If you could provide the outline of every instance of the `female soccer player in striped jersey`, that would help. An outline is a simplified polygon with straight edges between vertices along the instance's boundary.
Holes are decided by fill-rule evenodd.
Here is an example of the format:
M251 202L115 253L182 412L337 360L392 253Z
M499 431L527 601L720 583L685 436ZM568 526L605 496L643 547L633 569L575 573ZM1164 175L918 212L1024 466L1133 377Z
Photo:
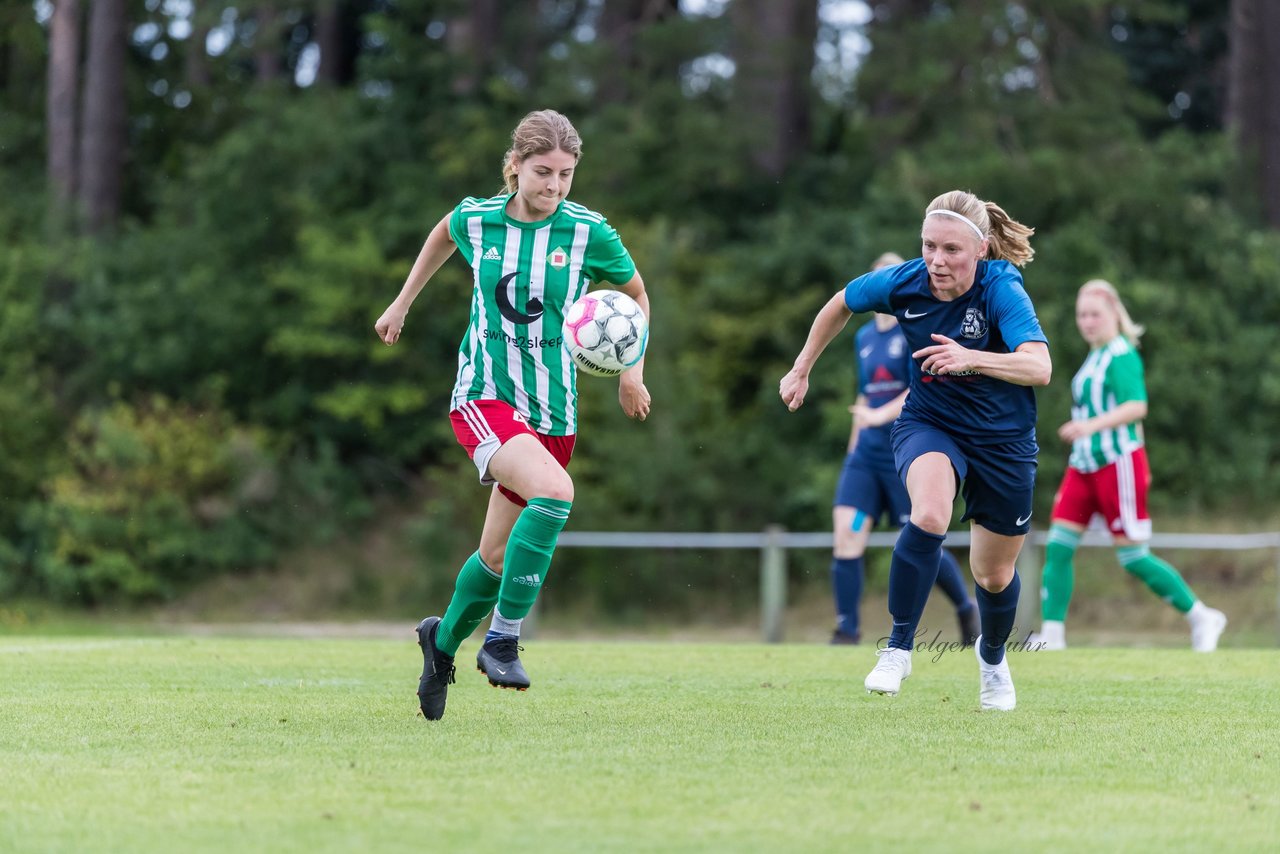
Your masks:
M966 505L963 519L971 520L970 566L974 576L982 635L976 644L982 709L1013 710L1016 698L1004 647L1013 628L1020 585L1014 564L1029 528L1037 453L1034 387L1048 384L1052 366L1046 341L1016 266L1032 260L1031 229L1011 219L999 206L960 190L936 197L926 209L921 230L922 258L866 274L850 282L820 310L793 368L780 382L781 399L793 411L803 404L813 363L854 312L874 311L896 315L915 360L908 397L891 433L896 465L911 500L911 515L894 548L889 581L889 608L894 627L864 685L869 692L896 695L910 671L916 629L938 572L942 545L961 482Z
M1112 536L1121 565L1184 615L1190 624L1192 649L1213 652L1228 621L1223 613L1201 603L1175 568L1151 554L1148 544L1152 528L1145 504L1150 478L1141 422L1148 410L1143 363L1136 349L1143 329L1132 321L1114 286L1098 278L1085 283L1077 293L1076 326L1091 349L1072 382L1072 418L1058 429L1059 438L1072 445L1068 466L1054 503L1042 577L1042 631L1030 640L1049 650L1065 649L1065 620L1073 588L1073 556L1085 528L1096 513L1104 519Z
M376 323L376 332L388 346L398 341L414 299L456 248L473 272L470 321L461 343L450 415L453 431L477 467L481 484L493 486L478 549L463 565L444 617L426 617L416 629L425 660L418 691L422 712L429 721L443 717L448 684L454 682L456 650L492 609L492 624L477 655L477 667L494 686L524 690L531 684L517 653L521 626L546 577L558 537L567 520L575 494L567 468L576 438L577 400L575 368L560 336L564 312L593 282L626 292L650 315L645 285L619 235L601 215L566 199L581 152L581 138L566 116L545 109L527 114L515 129L504 163L505 192L491 198L465 198L432 229L399 294ZM641 362L620 376L619 401L627 416L644 421L651 407Z

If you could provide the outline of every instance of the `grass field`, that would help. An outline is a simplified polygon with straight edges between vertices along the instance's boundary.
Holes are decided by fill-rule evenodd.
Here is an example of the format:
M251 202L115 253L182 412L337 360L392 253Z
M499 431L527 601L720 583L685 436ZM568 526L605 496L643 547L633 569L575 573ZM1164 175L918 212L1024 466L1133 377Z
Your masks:
M533 642L524 654L535 688L523 694L492 689L470 666L461 668L444 721L430 724L418 716L414 692L421 659L407 625L404 640L12 636L0 638L0 847L6 851L658 851L1133 851L1274 850L1280 835L1280 729L1274 725L1280 686L1274 650L1226 650L1207 657L1182 650L1083 649L1011 655L1020 708L1008 714L978 712L976 667L971 650L916 656L915 672L897 699L867 696L860 682L874 660L870 650L807 645ZM468 643L458 659L468 666L475 647Z

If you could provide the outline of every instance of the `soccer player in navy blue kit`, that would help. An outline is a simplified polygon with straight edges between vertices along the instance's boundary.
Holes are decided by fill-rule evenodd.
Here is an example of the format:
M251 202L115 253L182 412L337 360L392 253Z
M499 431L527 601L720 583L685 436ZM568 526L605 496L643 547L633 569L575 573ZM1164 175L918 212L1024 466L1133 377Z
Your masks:
M837 620L831 644L856 644L861 638L859 611L865 570L863 559L872 527L886 513L892 525L901 527L910 520L910 502L905 487L897 474L889 432L905 401L912 368L911 357L895 316L875 313L874 318L856 331L854 343L858 367L857 398L850 411L853 416L849 443L833 503L833 554L831 573ZM960 566L950 551L942 550L937 584L955 605L962 644L973 645L979 633L976 603L967 596ZM874 261L871 270L903 263L901 256L887 252Z
M942 544L957 493L965 498L964 520L971 520L970 566L975 579L982 635L977 644L981 709L1013 710L1016 697L1004 646L1013 628L1020 585L1014 564L1030 526L1036 463L1034 386L1048 385L1052 368L1047 342L1017 268L1032 260L1031 229L1011 219L999 206L961 190L937 196L927 207L921 229L922 258L859 276L821 308L794 366L780 382L781 399L793 411L805 402L812 365L854 312L876 311L895 315L899 321L915 362L908 397L891 435L898 473L906 484L913 511L895 546L890 570L889 607L894 629L864 685L869 692L896 695L909 673L917 625L938 572Z

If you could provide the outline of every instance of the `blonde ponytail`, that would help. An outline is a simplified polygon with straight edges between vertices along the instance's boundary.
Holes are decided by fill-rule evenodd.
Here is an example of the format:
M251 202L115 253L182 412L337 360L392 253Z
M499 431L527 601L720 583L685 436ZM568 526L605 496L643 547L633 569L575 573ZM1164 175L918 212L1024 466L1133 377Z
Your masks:
M967 191L955 190L936 197L926 209L926 217L935 212L942 212L962 218L970 223L976 231L989 241L987 256L997 260L1006 260L1020 267L1030 262L1034 256L1034 250L1030 244L1030 238L1034 233L1034 229L1014 220L997 204L982 200Z

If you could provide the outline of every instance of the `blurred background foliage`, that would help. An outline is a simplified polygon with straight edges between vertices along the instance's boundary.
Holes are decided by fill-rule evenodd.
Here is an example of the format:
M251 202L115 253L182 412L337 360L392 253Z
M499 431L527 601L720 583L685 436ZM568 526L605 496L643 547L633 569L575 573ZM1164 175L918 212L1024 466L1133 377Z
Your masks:
M1087 277L1111 278L1148 331L1144 346L1152 408L1147 424L1156 510L1260 521L1280 494L1280 289L1275 105L1253 90L1278 91L1280 65L1249 38L1276 13L1264 0L703 0L310 0L42 0L4 4L0 34L0 591L90 605L169 599L214 576L324 563L325 543L350 542L335 605L415 614L426 597L444 597L460 561L475 545L486 499L445 419L471 287L466 266L452 260L420 296L398 347L380 345L371 325L397 291L430 227L463 196L496 193L511 128L527 110L552 106L573 118L586 142L572 197L607 216L623 235L649 285L654 314L646 378L655 407L644 425L621 416L613 382L584 379L573 529L727 531L825 528L853 394L851 335L837 339L815 373L808 407L788 415L775 392L819 305L884 250L915 257L922 208L941 191L966 187L1036 228L1037 258L1024 275L1052 344L1056 379L1041 394L1041 519L1067 456L1054 433L1069 411L1069 379L1086 351L1073 326L1073 292ZM754 601L754 557L575 551L553 600L586 609L662 607L678 614Z

